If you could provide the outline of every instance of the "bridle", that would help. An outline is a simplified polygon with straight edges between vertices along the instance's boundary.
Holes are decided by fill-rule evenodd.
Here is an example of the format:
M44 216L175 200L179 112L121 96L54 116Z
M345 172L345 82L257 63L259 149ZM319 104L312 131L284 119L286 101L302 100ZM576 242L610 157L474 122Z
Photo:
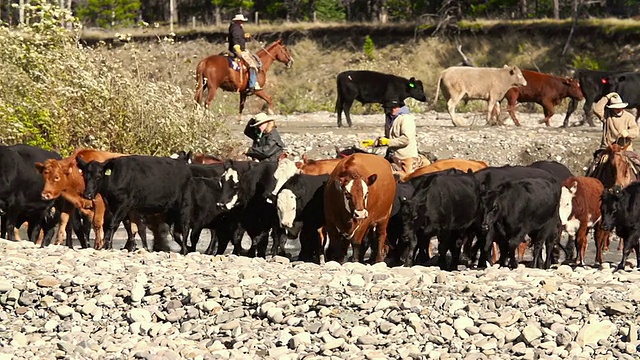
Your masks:
M290 54L284 45L278 43L275 45L282 47L284 51L286 54L288 62L290 62L293 60L290 55ZM277 60L277 57L270 53L265 47L261 45L261 49L274 60Z

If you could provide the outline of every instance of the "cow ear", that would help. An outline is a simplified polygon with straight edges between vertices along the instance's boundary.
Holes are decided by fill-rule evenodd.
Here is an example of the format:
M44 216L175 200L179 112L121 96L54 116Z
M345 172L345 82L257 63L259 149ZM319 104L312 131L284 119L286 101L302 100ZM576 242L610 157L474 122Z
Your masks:
M370 186L374 184L377 179L377 174L371 174L367 179L367 185Z
M64 171L65 175L70 175L73 169L74 165L71 163Z
M80 156L76 157L76 162L79 169L84 171L86 168L87 164Z
M36 162L35 165L35 167L40 174L42 174L44 170L44 164L40 162Z
M574 181L571 185L571 187L569 189L570 193L575 195L577 191L578 185L577 181Z
M109 176L111 175L115 164L113 162L109 162L105 164L103 164L103 169L102 171L105 176Z

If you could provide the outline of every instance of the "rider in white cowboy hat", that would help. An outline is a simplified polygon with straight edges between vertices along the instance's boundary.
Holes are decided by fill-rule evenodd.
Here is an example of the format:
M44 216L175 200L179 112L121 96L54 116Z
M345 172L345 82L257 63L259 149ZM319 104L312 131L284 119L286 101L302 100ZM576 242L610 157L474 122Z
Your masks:
M258 113L249 121L244 130L244 134L253 140L251 148L247 151L246 155L257 161L277 161L284 151L285 146L276 128L275 122L274 118L264 113Z
M625 146L628 152L633 152L632 140L639 136L639 129L636 123L635 118L632 114L625 110L629 103L623 101L619 94L615 92L611 92L600 99L594 106L594 113L603 123L603 129L600 147L594 154L594 160L587 173L588 175L593 173L601 160L603 150L612 144L617 143L618 145Z
M236 56L242 58L247 63L250 68L249 88L249 92L261 90L260 86L257 81L257 76L258 64L252 54L246 50L245 42L251 38L250 33L245 33L243 27L244 22L249 20L242 14L236 14L232 20L229 29L228 35L229 51Z

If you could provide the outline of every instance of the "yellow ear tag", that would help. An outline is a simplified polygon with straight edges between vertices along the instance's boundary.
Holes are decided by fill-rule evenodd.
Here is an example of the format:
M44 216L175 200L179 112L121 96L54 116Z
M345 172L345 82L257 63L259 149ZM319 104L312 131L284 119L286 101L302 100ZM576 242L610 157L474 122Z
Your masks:
M110 176L112 172L112 171L111 169L107 169L104 174L106 175L104 176Z

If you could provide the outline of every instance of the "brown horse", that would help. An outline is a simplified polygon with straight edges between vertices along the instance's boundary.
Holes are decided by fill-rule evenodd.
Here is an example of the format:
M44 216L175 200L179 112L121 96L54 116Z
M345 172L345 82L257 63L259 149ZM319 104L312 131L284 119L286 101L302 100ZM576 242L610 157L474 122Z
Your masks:
M196 71L197 85L195 99L198 104L201 104L205 86L208 92L204 107L208 107L213 99L218 88L232 92L239 92L240 96L239 113L242 113L246 99L248 95L248 84L249 76L248 67L243 63L241 72L230 69L228 57L221 55L212 55L205 58L198 63ZM282 42L282 39L279 39L256 53L262 63L262 67L259 72L257 77L257 81L262 88L266 82L266 74L274 60L284 63L288 68L292 67L293 59L289 51ZM270 113L273 113L273 103L271 98L263 89L255 91L255 95L263 99L267 103Z
M603 153L603 157L599 166L597 167L592 176L600 180L606 190L615 186L623 188L638 179L627 153L627 146L623 146L613 143L606 148Z

